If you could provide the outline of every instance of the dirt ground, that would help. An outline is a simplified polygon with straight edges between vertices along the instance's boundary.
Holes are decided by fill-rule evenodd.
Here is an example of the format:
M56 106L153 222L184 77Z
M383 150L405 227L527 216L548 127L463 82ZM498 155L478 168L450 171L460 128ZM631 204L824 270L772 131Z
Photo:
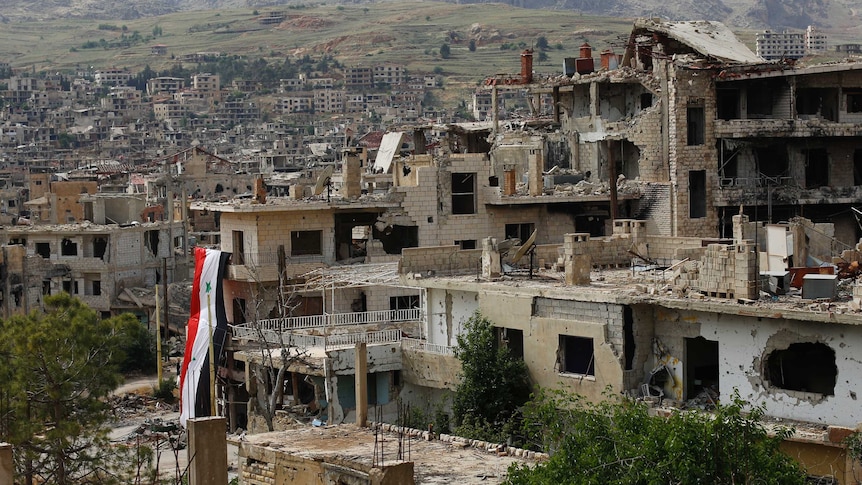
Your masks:
M153 465L157 465L161 477L179 484L182 476L187 475L188 461L184 430L179 426L179 411L178 404L168 405L151 397L157 382L157 375L130 378L112 393L111 401L115 418L110 425L112 430L109 436L112 442L129 446L145 444L153 448L155 456ZM238 475L237 446L227 443L228 461L228 481ZM174 375L165 375L164 378L175 379Z

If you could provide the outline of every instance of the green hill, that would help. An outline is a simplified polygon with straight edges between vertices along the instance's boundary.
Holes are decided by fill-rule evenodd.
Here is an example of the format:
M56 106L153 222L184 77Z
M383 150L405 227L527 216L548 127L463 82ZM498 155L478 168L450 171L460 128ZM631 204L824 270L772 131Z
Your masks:
M195 11L121 21L70 19L0 23L0 60L6 60L17 70L64 71L82 67L120 67L137 71L147 65L156 70L168 68L188 54L205 51L275 60L329 54L347 66L397 63L406 66L410 73L443 72L449 82L472 83L495 73L518 73L521 49L535 45L540 36L547 40L546 60L534 62L536 72L561 72L564 57L577 57L578 47L586 41L596 49L614 48L620 53L632 20L581 16L571 12L523 9L501 4L460 5L434 2L394 2L342 6L328 5L307 7ZM272 12L284 12L284 22L264 26L259 20ZM167 45L168 55L152 56L151 49L156 43ZM449 58L441 58L440 46L449 45ZM475 51L470 50L471 39L475 44Z

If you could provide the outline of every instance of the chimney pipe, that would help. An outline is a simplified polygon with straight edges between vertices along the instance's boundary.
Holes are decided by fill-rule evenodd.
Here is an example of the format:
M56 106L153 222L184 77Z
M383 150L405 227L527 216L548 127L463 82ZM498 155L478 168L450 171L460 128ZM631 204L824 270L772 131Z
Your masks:
M532 66L533 49L525 49L521 54L521 84L529 84L533 81L532 73L533 69Z

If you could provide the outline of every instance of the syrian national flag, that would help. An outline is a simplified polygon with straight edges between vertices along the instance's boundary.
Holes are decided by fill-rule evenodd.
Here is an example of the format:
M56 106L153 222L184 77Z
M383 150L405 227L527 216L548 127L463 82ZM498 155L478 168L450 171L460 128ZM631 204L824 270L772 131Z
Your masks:
M210 318L212 322L215 361L217 366L227 330L227 321L223 293L223 276L230 253L197 247L194 251L195 259L195 269L191 300L190 315L187 326L185 351L180 374L180 396L181 408L180 423L185 426L188 419L210 415L210 383L209 356ZM209 308L206 307L209 295Z

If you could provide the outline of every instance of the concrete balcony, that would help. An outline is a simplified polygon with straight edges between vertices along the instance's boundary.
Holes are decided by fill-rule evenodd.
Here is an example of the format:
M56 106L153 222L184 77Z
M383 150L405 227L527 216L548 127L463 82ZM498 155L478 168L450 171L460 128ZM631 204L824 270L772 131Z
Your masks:
M716 206L735 207L742 205L765 205L850 204L862 204L862 186L836 187L822 187L807 189L798 186L794 180L789 178L773 179L772 183L762 178L725 178L720 180L720 188L714 191Z
M844 123L834 122L818 118L812 119L750 119L714 120L715 138L743 139L747 138L776 137L780 138L829 137L843 137L862 136L862 125L854 123Z

